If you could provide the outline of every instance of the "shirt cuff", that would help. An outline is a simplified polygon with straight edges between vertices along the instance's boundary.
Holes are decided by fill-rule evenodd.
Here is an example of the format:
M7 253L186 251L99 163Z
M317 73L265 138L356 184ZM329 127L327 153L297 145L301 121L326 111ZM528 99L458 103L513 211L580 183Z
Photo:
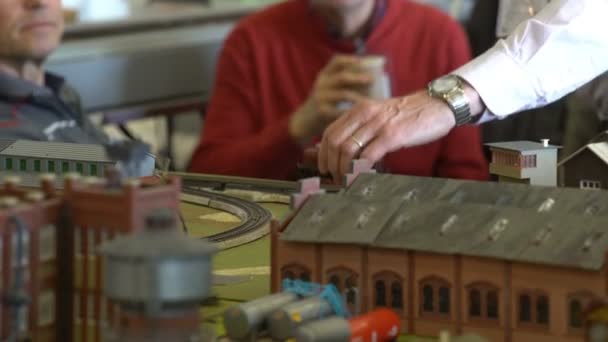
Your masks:
M485 110L480 116L479 118L474 118L475 121L472 123L475 125L479 125L496 120L500 120L505 118L505 116L498 116L494 114L488 110Z
M536 107L538 97L527 72L510 57L505 52L506 48L504 41L499 41L494 47L477 58L461 67L452 73L467 81L478 93L488 109L490 113L484 113L480 123L486 117L493 114L499 119L520 111Z

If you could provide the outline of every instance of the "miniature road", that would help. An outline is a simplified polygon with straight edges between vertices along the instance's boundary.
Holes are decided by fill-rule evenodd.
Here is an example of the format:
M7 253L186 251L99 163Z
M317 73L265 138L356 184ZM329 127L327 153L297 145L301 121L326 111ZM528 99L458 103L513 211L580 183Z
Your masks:
M230 196L186 186L184 186L181 193L180 198L183 202L195 205L199 205L219 210L233 214L240 219L241 223L237 226L227 231L205 237L215 243L222 249L227 249L239 246L256 240L268 234L270 230L271 213L266 209L254 202Z

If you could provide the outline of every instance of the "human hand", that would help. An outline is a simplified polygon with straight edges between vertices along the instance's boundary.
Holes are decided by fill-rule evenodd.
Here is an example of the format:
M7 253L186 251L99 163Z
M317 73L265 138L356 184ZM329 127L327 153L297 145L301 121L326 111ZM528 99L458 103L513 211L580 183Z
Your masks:
M364 99L365 90L373 80L373 76L360 66L362 61L358 56L339 55L333 58L317 77L310 95L306 102L292 115L289 125L289 129L291 136L298 140L305 140L321 134L325 128L339 117L345 111L339 107L342 103L355 103Z
M430 97L426 91L421 91L408 96L382 101L366 101L359 104L350 111L338 119L325 130L319 152L319 171L323 174L331 173L336 182L341 182L342 177L348 172L352 160L359 158L368 160L373 163L379 161L385 154L404 148L425 144L433 141L446 135L455 125L455 118L449 106L441 100Z

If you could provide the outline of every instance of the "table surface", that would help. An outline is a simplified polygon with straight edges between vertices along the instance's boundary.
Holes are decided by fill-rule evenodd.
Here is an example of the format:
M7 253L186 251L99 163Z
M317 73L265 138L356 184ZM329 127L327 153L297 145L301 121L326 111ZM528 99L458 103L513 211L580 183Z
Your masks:
M203 307L202 311L203 319L203 329L207 332L211 331L216 337L224 334L222 319L222 314L224 310L233 305L270 294L270 283L269 278L270 266L270 244L269 235L254 242L218 253L214 259L214 274L242 277L239 282L214 286L214 295L219 299L217 303ZM229 229L239 223L239 219L232 215L214 209L194 206L189 204L182 204L182 214L190 235L198 237L202 237ZM289 205L277 203L260 203L265 207L270 210L275 218L282 218L289 212ZM428 342L433 340L411 337L403 337L398 341L417 342Z

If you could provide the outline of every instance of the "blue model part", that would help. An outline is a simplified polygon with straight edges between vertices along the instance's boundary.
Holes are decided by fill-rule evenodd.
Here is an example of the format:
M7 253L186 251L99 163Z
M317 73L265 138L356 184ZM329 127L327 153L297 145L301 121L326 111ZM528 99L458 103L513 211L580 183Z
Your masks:
M333 308L336 315L341 317L348 318L351 316L347 308L341 295L338 290L333 284L328 284L324 289L321 295L321 298L327 300Z
M333 284L322 285L315 283L307 282L297 279L298 280L284 279L282 282L283 291L294 293L302 297L308 297L316 295L320 295L321 299L326 300L331 306L337 316L349 318L350 314L339 291Z
M294 293L302 297L307 297L320 294L323 290L323 286L315 283L306 282L299 280L283 279L282 285L283 291Z

